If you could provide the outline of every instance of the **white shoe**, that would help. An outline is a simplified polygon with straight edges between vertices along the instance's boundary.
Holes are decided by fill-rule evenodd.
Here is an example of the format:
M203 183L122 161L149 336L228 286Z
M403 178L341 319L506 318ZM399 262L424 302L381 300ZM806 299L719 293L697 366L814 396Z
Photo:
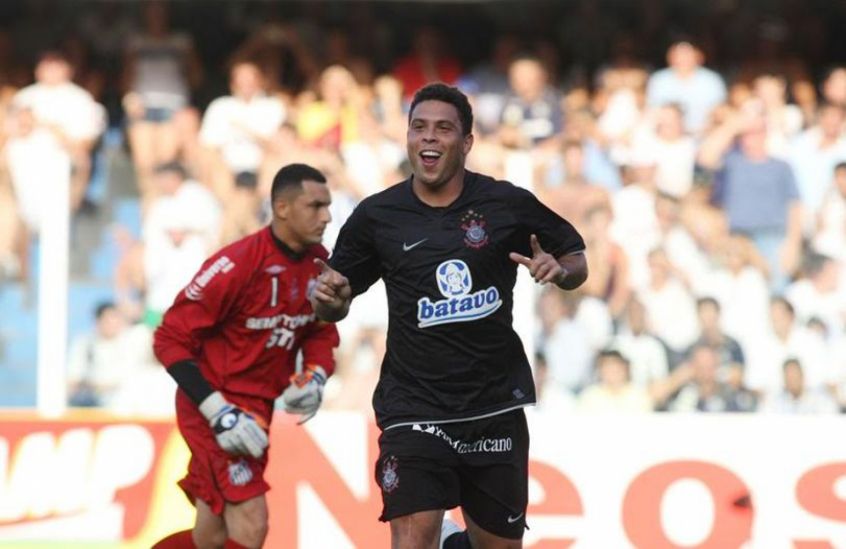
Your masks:
M456 523L450 519L444 517L441 527L441 531L440 540L438 545L439 549L443 549L443 545L446 539L455 533L459 533L464 530Z

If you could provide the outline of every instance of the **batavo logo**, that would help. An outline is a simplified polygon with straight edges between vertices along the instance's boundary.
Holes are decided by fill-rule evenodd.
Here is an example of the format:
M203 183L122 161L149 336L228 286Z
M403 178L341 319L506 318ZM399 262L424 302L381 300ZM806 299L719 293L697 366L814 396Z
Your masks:
M135 536L146 521L151 498L154 473L162 455L162 446L174 428L171 424L135 424L84 422L4 422L0 423L0 539L97 539L117 541Z

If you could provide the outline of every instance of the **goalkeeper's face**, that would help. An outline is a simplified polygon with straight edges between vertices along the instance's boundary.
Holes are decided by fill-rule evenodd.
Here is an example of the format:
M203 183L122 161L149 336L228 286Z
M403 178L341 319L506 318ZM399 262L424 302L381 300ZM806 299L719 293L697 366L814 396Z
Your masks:
M330 192L327 184L307 180L302 182L302 190L292 190L283 194L275 201L274 208L276 217L281 221L283 237L283 241L293 249L298 251L317 243L321 242L326 227L331 220L329 209L331 201Z
M464 135L458 111L452 104L435 100L427 100L417 104L410 118L407 135L407 150L409 159L412 166L415 180L434 190L441 187L453 179L463 168L466 156L472 147L473 139L472 134Z

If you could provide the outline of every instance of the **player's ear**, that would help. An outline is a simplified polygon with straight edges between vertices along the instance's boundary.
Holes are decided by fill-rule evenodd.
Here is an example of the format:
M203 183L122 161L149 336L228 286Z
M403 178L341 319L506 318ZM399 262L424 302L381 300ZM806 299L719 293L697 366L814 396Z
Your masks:
M289 200L286 200L284 196L280 195L274 198L271 203L274 217L284 220L288 218L289 213L291 205Z
M464 155L468 155L472 147L474 142L474 138L472 133L470 133L464 137L463 151Z

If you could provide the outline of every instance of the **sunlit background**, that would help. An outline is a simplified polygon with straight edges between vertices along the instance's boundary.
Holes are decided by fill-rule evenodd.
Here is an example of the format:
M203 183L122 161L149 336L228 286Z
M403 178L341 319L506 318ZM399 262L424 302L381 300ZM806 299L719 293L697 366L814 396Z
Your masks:
M187 453L173 422L174 383L151 354L151 336L170 303L212 251L267 224L271 176L284 164L303 161L322 169L331 184L334 220L324 242L330 250L338 229L360 199L406 178L405 127L410 95L428 81L446 81L470 95L476 119L468 168L527 187L584 235L591 278L576 292L543 291L522 274L515 291L515 325L533 362L540 404L529 412L532 437L528 549L846 548L846 336L846 2L831 0L733 0L221 1L29 1L0 2L0 548L142 547L193 522L193 510L174 483L185 471ZM369 402L384 349L387 309L380 284L355 301L350 317L338 325L343 339L321 413L302 428L280 411L271 432L269 549L387 548L387 528L377 521L381 503L372 475L376 435Z

